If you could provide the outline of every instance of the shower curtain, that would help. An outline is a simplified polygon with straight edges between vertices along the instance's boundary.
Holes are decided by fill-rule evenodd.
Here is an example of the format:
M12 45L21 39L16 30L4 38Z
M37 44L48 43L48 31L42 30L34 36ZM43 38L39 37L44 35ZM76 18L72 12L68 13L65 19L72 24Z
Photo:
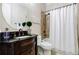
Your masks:
M77 16L76 18L77 12L77 4L73 4L62 8L56 9L52 11L50 11L50 37L52 45L52 50L55 50L55 52L60 52L64 54L78 54L78 48L77 33Z

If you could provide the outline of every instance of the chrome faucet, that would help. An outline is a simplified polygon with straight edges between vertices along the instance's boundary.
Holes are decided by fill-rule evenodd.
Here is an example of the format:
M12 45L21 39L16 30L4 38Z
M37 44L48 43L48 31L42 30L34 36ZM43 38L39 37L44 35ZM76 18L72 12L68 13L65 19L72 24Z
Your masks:
M20 27L19 32L19 36L21 36L21 32L23 31Z

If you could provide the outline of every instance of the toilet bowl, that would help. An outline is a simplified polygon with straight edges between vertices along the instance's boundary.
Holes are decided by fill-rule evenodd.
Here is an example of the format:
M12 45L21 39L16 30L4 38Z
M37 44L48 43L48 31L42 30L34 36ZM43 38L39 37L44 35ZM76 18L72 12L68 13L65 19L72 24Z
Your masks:
M41 40L41 36L39 39L38 37L38 42L37 43L38 47L39 47L43 48L41 50L43 49L43 53L41 54L47 55L51 55L51 48L52 50L51 42L50 44L47 38L43 40ZM40 52L39 50L38 54Z
M44 55L51 55L51 48L52 50L51 45L49 42L44 41L43 42L42 41L40 45L43 49L44 53Z
M40 43L40 45L43 49L47 50L51 50L51 44L48 42L43 41L43 42Z

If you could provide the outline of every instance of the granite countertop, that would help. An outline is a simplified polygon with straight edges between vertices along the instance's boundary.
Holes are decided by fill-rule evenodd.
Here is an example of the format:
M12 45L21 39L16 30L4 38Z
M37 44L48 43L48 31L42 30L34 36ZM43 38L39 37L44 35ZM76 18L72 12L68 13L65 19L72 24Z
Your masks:
M20 39L15 39L18 37L16 37L13 39L12 39L5 41L0 41L2 43L11 43L23 40L35 37L36 36L38 35L32 34L33 35L29 37L22 39L24 38Z

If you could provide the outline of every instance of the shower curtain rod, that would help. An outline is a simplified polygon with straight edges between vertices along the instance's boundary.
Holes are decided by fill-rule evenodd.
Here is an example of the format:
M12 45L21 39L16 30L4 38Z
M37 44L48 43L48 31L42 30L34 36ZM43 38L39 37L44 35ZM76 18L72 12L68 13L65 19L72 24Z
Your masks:
M75 4L76 4L78 3L75 3L67 5L60 7L56 8L45 11L44 12L44 13L54 10L62 8Z

